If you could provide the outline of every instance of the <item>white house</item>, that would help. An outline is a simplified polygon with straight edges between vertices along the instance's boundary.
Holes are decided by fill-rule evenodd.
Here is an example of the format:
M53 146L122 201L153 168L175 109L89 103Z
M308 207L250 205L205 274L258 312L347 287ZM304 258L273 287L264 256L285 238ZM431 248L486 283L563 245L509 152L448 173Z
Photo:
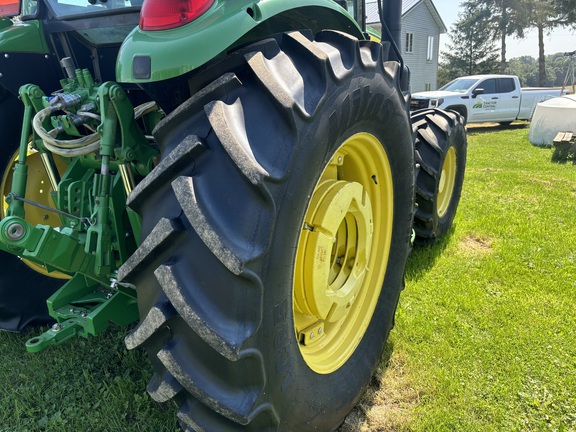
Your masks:
M411 70L411 92L437 90L437 78L439 51L439 42L440 34L445 34L447 30L432 0L402 0L402 41L400 49L404 60ZM367 24L380 31L380 21L378 15L377 3L366 1Z

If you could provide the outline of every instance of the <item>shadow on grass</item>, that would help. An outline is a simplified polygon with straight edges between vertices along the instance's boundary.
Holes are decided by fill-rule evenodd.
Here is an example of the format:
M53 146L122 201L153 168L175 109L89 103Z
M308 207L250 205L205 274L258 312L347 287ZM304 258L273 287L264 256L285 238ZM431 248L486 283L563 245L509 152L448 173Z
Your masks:
M505 125L497 123L476 123L467 125L467 131L469 135L473 135L485 133L501 131L506 130L515 130L528 128L531 124L528 122L515 122L509 125Z
M446 248L451 238L455 231L455 224L453 224L445 235L440 240L433 244L424 244L416 242L410 255L408 261L405 275L406 281L418 281L428 270L432 268L438 259L442 254Z
M409 421L410 408L417 403L419 396L416 389L407 381L407 377L404 371L404 361L402 355L393 357L394 349L394 343L389 339L385 346L380 363L373 376L364 394L359 402L346 418L337 432L380 431L396 431L405 430ZM416 281L425 275L434 265L446 248L455 231L455 224L453 224L449 231L437 242L433 244L415 244L408 260L405 277L407 281Z

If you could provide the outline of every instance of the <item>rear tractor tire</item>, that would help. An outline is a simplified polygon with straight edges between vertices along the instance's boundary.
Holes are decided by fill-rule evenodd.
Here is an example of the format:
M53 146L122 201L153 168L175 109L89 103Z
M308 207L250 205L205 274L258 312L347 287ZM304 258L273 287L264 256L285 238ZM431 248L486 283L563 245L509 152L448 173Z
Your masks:
M451 227L458 207L463 185L466 161L467 147L466 134L463 117L454 111L445 111L438 108L415 112L412 116L412 122L415 135L415 143L416 163L420 166L417 174L416 185L416 201L417 207L414 220L414 228L417 242L429 244L434 243L443 237Z
M0 275L0 329L10 331L22 331L27 325L50 323L54 319L49 316L46 301L64 282L60 273L49 273L42 266L29 263L8 252L0 251L0 260L2 264ZM0 149L0 166L4 169L1 176L0 191L2 198L2 207L0 207L0 218L5 217L7 205L4 200L12 188L12 174L17 160L22 120L23 104L4 88L0 88L0 128L0 133L3 139ZM38 152L29 155L27 162L28 166L27 197L45 205L51 205L50 185ZM26 204L25 208L27 220L34 224L48 224L57 226L59 219L52 214Z
M127 348L142 346L147 350L156 372L147 390L156 401L175 400L179 405L178 418L183 429L203 431L334 431L360 398L378 364L391 327L401 288L410 240L414 190L414 156L407 102L398 87L398 63L385 61L382 45L327 31L316 36L303 32L286 33L243 49L245 60L187 101L162 121L154 133L163 154L160 164L131 194L128 204L143 217L143 244L121 268L118 277L137 286L141 322L126 339Z

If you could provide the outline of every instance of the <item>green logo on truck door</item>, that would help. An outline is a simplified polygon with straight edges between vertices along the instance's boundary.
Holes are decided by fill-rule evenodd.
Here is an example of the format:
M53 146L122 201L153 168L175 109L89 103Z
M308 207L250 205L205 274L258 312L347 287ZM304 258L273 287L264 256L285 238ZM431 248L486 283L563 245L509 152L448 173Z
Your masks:
M479 109L490 110L494 110L496 107L496 102L494 101L495 102L490 101L490 102L483 101L479 101L473 105L473 109Z

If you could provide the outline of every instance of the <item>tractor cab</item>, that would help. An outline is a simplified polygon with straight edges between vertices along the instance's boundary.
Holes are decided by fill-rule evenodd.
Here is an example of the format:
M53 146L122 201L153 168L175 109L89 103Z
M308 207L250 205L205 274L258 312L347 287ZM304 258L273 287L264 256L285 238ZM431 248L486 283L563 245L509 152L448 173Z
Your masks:
M0 52L6 53L0 57L0 85L16 96L20 86L33 81L46 91L53 91L60 88L59 81L67 76L60 64L61 60L68 57L72 60L73 68L88 69L98 83L115 80L115 64L120 46L127 36L138 24L142 0L123 1L113 0L106 1L70 0L22 0L19 5L10 3L7 7L11 13L4 13L0 21Z

